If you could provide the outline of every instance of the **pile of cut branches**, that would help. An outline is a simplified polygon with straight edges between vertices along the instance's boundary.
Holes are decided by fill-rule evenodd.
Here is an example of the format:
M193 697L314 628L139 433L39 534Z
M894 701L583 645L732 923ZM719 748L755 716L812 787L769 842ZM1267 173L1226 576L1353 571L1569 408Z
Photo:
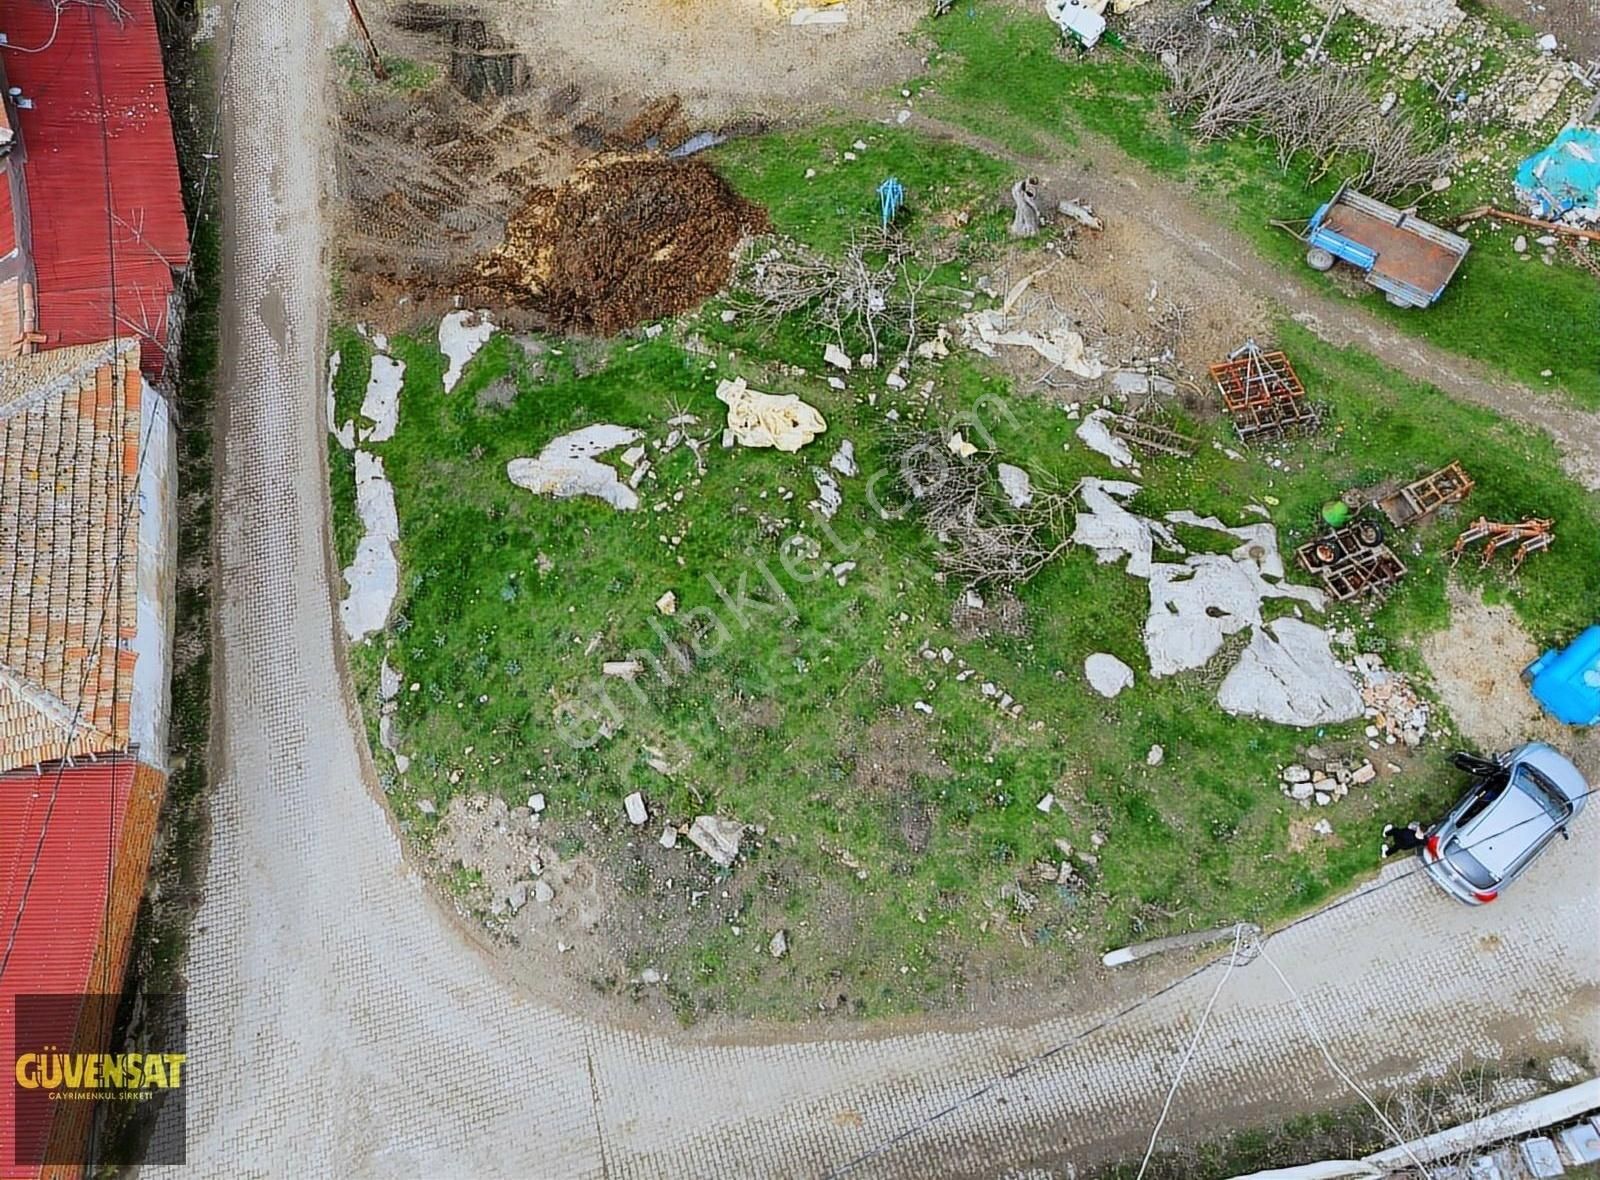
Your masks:
M936 267L918 258L910 242L898 232L873 229L855 234L836 260L789 240L759 239L746 249L735 294L728 300L733 308L756 318L773 322L797 315L809 326L824 331L849 355L861 348L882 363L886 349L897 349L907 359L919 341L944 318L953 295L932 283Z
M1035 489L1030 504L1018 509L1004 496L992 467L993 453L980 451L964 456L953 452L944 430L908 427L892 432L888 448L897 489L907 498L909 509L941 545L934 560L941 570L971 587L987 584L1009 587L1027 582L1071 544L1071 497Z
M1421 187L1450 169L1455 157L1449 145L1431 139L1407 113L1396 109L1382 118L1359 76L1333 67L1289 62L1269 30L1248 17L1232 28L1211 21L1186 4L1156 10L1136 26L1133 36L1141 48L1158 56L1169 76L1169 97L1173 110L1188 117L1195 136L1203 142L1248 132L1274 145L1281 168L1299 156L1309 162L1313 181L1339 167L1356 187L1384 199Z

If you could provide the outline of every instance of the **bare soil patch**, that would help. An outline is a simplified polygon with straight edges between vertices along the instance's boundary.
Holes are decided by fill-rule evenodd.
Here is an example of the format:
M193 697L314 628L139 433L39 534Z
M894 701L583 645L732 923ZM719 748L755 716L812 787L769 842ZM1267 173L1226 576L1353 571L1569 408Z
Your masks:
M1569 755L1592 781L1600 774L1600 743L1594 733L1583 733L1562 725L1544 713L1521 679L1521 671L1540 654L1509 605L1487 605L1479 594L1453 583L1450 591L1451 625L1423 641L1420 649L1434 680L1434 690L1456 723L1460 733L1484 751L1500 752L1528 740L1545 740Z
M1206 376L1206 367L1225 357L1251 336L1264 336L1273 321L1266 304L1226 273L1204 267L1143 224L1115 209L1105 209L1103 230L1081 230L1075 236L1071 256L1035 278L1032 288L1072 316L1090 344L1099 349L1110 366L1153 359L1170 349L1180 374L1196 380ZM1066 182L1046 186L1047 208L1077 196Z
M478 6L506 40L526 51L542 73L566 77L586 91L606 89L622 94L679 94L696 120L717 121L752 112L768 113L842 100L916 73L920 55L904 40L927 10L922 0L850 0L848 24L836 29L792 27L762 0L623 0L603 5L584 0L479 0Z
M904 38L924 12L920 0L855 0L846 27L830 31L792 27L759 0L638 0L601 6L564 0L402 4L374 19L374 34L384 54L416 63L420 89L377 84L358 67L341 98L339 238L346 268L345 311L389 331L404 331L436 317L488 277L505 325L604 331L687 309L686 293L726 279L727 227L762 225L745 206L734 218L703 165L675 174L633 168L619 178L605 155L668 152L700 131L733 134L761 128L772 116L914 74L918 55ZM625 250L625 268L601 265L643 218L646 242L681 247L664 275ZM550 211L567 237L534 302L526 302L530 245L549 242ZM607 173L616 203L565 183L584 162ZM636 313L621 314L631 293L651 289L664 278L665 291ZM564 289L596 278L602 283L598 301ZM685 275L686 260L706 246L703 266ZM486 75L505 83L505 92L484 88ZM492 251L499 270L478 271ZM580 228L596 232L585 241L573 237Z
M926 724L906 714L887 714L876 721L866 732L857 749L847 752L855 758L853 780L855 787L878 794L899 795L914 791L918 780L937 781L949 778L952 771L933 749L935 737Z
M505 242L477 264L478 297L533 305L557 329L608 335L645 321L686 311L722 287L731 274L733 256L744 237L767 229L766 213L738 196L708 165L694 161L681 162L655 157L600 157L586 161L560 186L535 188L507 226Z

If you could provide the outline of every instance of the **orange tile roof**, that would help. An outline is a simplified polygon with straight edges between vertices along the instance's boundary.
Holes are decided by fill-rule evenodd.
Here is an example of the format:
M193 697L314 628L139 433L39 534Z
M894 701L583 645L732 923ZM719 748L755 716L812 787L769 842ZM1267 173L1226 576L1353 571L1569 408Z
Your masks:
M68 756L127 747L134 653L124 645L135 635L138 519L137 491L141 388L139 346L131 341L54 350L8 361L0 372L0 772Z

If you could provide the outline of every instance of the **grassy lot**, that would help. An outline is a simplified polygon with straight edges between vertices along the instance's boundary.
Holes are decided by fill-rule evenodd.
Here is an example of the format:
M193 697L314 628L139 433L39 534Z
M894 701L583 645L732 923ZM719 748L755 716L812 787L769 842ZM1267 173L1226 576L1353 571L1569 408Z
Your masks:
M1304 246L1269 221L1306 219L1337 187L1338 177L1315 179L1299 164L1281 172L1271 149L1249 137L1197 145L1168 113L1164 100L1165 75L1156 63L1132 50L1103 45L1087 56L1056 53L1054 28L1047 18L987 0L967 0L950 15L927 26L937 48L928 75L917 84L921 108L1026 154L1057 156L1085 130L1103 137L1165 177L1186 181L1202 203L1287 266L1303 267ZM1566 260L1550 268L1511 249L1518 230L1482 220L1465 231L1475 249L1439 303L1422 313L1391 308L1375 290L1360 296L1374 314L1437 345L1489 363L1516 379L1591 407L1600 407L1600 362L1592 330L1600 320L1600 287L1591 276ZM1515 210L1512 176L1517 163L1549 139L1561 120L1531 130L1494 127L1455 132L1459 151L1482 159L1445 194L1423 196L1422 213L1449 227L1451 215L1487 202ZM1393 87L1403 107L1432 122L1443 121L1424 81L1394 77L1380 60L1371 73L1374 100ZM1325 16L1301 0L1274 0L1273 9L1291 33L1319 31ZM1353 32L1361 22L1346 16L1329 45L1336 54L1358 59L1363 51ZM1484 67L1469 79L1475 88L1507 64L1498 41L1477 49ZM1477 26L1467 25L1455 40L1471 38Z
M375 447L395 484L401 523L402 591L388 634L354 653L357 678L374 724L376 667L384 649L405 683L395 728L413 766L384 782L411 837L427 844L438 821L414 806L462 792L498 794L514 805L542 790L561 854L599 859L649 923L623 947L628 973L654 965L685 1020L716 1012L798 1017L839 992L866 1017L955 1002L998 975L1054 982L1087 955L1135 938L1245 918L1268 922L1313 905L1374 867L1381 823L1448 802L1456 785L1434 749L1325 812L1337 835L1291 854L1288 824L1306 814L1280 796L1272 773L1315 740L1329 756L1366 751L1358 725L1307 733L1224 716L1214 705L1215 675L1146 678L1112 703L1090 693L1080 671L1087 653L1110 650L1141 670L1145 585L1073 551L1022 590L1026 634L964 637L949 622L960 588L932 578L933 544L912 521L883 519L867 505L866 480L886 467L886 412L933 423L975 411L1001 452L1047 486L1110 470L1071 437L1076 424L965 354L913 369L911 389L897 394L861 374L834 391L817 374L822 343L791 322L760 332L708 309L654 340L489 342L451 396L442 391L443 359L429 337L392 342L407 368L398 436ZM1463 573L1511 600L1539 642L1571 634L1600 593L1600 503L1561 478L1548 442L1283 324L1282 338L1334 426L1320 437L1279 450L1280 468L1204 446L1195 461L1147 463L1139 512L1187 507L1239 521L1243 504L1270 496L1286 548L1310 535L1318 506L1343 489L1468 458L1480 483L1470 509L1507 519L1534 512L1561 520L1562 542L1513 581L1500 571ZM841 226L871 218L883 169L948 177L952 205L995 186L995 164L878 129L834 128L742 144L725 156L730 176L772 205L779 229L838 245ZM617 513L594 499L548 500L510 485L504 465L568 431L599 421L637 427L659 441L680 413L696 414L711 443L703 476L686 447L658 457L639 512ZM799 393L828 417L829 433L797 455L721 448L716 379L738 374L763 391ZM1419 534L1412 578L1369 619L1352 615L1363 645L1417 671L1408 643L1446 620L1444 526ZM733 873L711 875L703 860L653 848L662 815L680 821L713 812L763 826ZM812 468L850 438L861 466L829 531L811 521ZM1061 838L1086 851L1095 832L1105 838L1080 890L1035 881L1031 867ZM341 422L360 403L369 345L345 331L336 397ZM349 467L341 453L333 465L336 542L347 561L357 536ZM671 678L641 677L637 695L598 676L600 663L635 651ZM645 792L656 820L634 841L620 802L633 789ZM872 169L834 158L856 134L871 135ZM1024 705L1020 718L1004 717L978 689L987 680ZM1179 426L1203 439L1224 438L1215 419L1179 415ZM946 647L978 673L963 684L951 665L918 654ZM967 227L979 251L1001 215L981 213ZM776 930L788 930L790 955L775 962L764 948ZM816 540L823 561L795 556L790 536ZM911 232L931 231L938 209L914 210ZM821 564L858 562L842 587ZM652 605L669 588L680 604L670 619ZM594 741L597 715L610 716L615 736ZM1047 790L1066 814L1035 810ZM1166 747L1161 767L1145 765L1153 743ZM695 891L727 895L698 910ZM1038 904L1009 900L1020 882Z

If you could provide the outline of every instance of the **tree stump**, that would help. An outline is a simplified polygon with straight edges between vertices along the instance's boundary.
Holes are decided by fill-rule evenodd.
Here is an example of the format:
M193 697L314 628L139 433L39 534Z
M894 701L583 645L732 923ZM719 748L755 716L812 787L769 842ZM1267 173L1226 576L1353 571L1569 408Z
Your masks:
M1014 237L1034 237L1040 232L1041 218L1037 202L1037 182L1031 177L1017 181L1012 187L1011 194L1016 209L1010 228L1010 235Z

